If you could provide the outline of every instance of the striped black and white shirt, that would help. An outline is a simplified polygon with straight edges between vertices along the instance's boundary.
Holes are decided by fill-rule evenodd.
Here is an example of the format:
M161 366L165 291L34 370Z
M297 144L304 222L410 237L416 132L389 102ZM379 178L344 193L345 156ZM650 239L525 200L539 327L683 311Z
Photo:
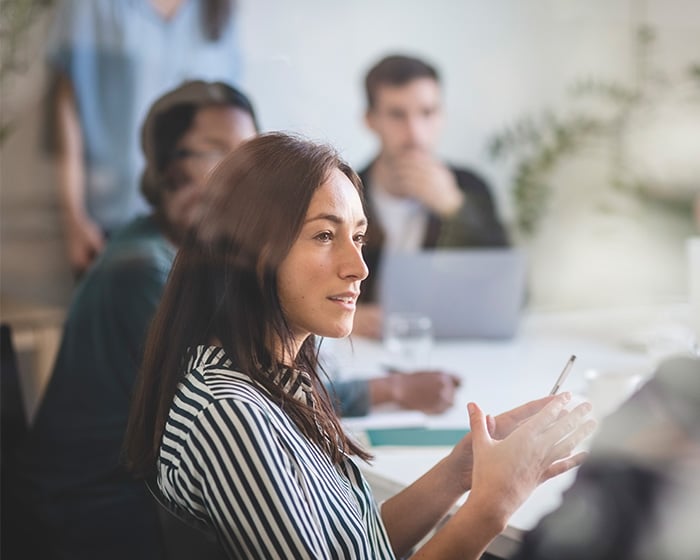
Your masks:
M213 525L229 555L234 558L328 559L394 559L389 539L368 485L356 464L348 457L337 466L300 432L291 420L250 377L235 370L221 348L199 347L177 391L167 420L159 457L159 485L166 496L195 516Z

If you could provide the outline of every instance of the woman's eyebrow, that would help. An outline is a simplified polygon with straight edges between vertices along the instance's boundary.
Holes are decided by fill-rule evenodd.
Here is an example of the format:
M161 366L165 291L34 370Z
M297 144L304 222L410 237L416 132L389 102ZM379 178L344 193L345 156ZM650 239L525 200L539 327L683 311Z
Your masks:
M344 223L343 219L337 215L325 213L322 213L317 215L306 220L305 223L310 223L314 221L329 221L339 225ZM363 217L355 223L356 227L359 227L367 225L367 218Z

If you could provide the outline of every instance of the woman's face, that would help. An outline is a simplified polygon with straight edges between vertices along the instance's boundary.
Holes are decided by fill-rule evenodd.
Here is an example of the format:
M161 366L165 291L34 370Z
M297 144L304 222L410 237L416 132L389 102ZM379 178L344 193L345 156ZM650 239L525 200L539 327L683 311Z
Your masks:
M176 145L177 157L171 164L169 170L170 189L162 192L161 211L172 232L178 237L191 225L196 207L204 192L207 176L216 165L230 152L246 140L256 135L255 125L251 115L239 108L221 105L213 105L200 108L196 113L191 126Z
M286 318L294 334L297 351L307 336L312 333L322 336L337 338L347 336L351 332L361 281L367 277L368 269L362 256L362 250L367 224L360 198L354 185L339 169L334 169L328 180L317 189L311 200L302 228L289 253L282 262L278 271L278 295Z

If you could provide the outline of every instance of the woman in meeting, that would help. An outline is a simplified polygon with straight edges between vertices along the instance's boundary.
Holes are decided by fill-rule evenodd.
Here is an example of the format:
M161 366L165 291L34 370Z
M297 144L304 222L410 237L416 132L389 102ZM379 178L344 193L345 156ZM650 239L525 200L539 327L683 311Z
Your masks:
M130 467L146 476L157 474L159 488L172 503L211 525L231 558L396 558L408 553L444 516L463 494L471 489L468 499L441 529L416 553L415 558L478 558L493 537L505 527L508 519L539 483L580 463L583 455L571 452L593 428L586 403L567 412L568 393L534 401L494 418L486 415L473 402L468 406L472 432L460 441L449 455L409 487L378 507L354 458L367 461L371 456L342 430L317 371L317 337L344 337L350 333L361 282L368 274L361 252L367 225L358 176L328 147L279 133L257 136L226 157L212 174L196 226L190 230L179 251L148 339L142 371L132 406L126 443Z

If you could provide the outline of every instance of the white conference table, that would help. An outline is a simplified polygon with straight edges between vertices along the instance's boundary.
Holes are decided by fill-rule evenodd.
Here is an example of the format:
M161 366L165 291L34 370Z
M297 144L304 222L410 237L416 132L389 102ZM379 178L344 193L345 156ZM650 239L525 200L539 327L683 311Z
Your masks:
M478 403L486 412L495 414L549 393L564 364L572 353L578 357L563 389L586 398L585 371L594 369L604 372L631 372L649 376L658 361L665 356L688 348L692 338L688 305L675 304L661 307L558 312L524 311L517 335L511 340L464 340L438 341L432 351L429 365L456 373L463 379L453 408L441 415L431 416L391 411L379 411L362 420L347 422L351 430L361 430L362 426L379 426L423 421L428 427L468 427L466 405L470 400ZM449 452L449 448L424 446L418 447L378 446L371 449L376 459L364 471L379 501L385 499L410 483ZM539 519L560 504L562 492L573 482L574 471L542 484L511 519L508 528L489 547L489 552L505 558L513 552L525 531L535 526ZM341 372L341 378L368 377L378 374L391 357L380 342L360 338L332 341L331 348Z

